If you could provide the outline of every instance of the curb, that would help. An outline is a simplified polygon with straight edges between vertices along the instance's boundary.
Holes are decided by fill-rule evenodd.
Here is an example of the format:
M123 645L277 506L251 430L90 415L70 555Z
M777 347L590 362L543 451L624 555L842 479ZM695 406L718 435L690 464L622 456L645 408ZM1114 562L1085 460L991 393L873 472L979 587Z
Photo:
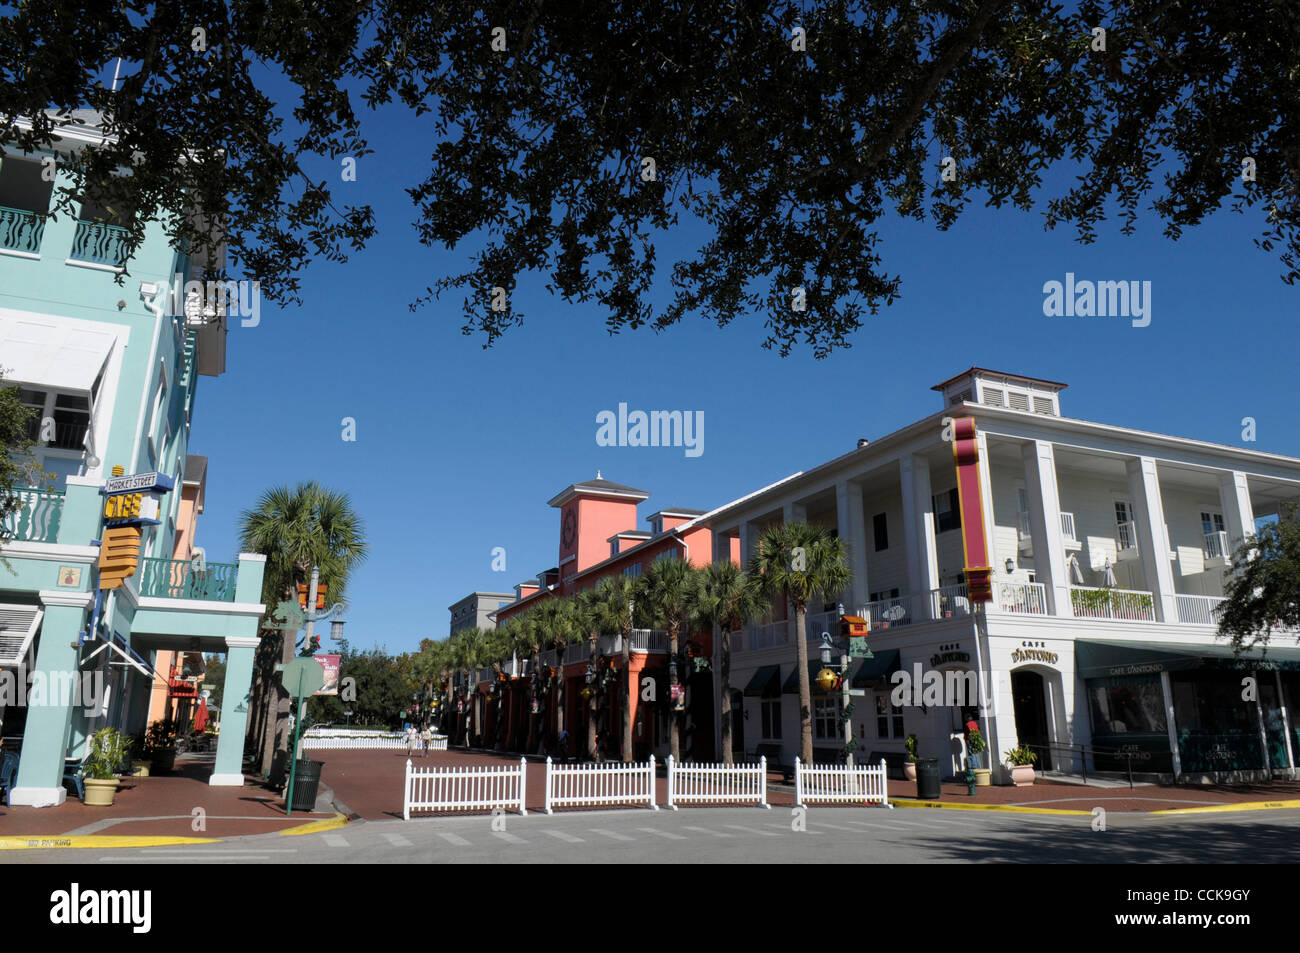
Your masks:
M1261 810L1289 809L1300 808L1300 799L1288 799L1290 800L1272 801L1242 802L1233 804L1216 805L1187 808L1166 809L1150 812L1155 815L1172 815L1210 813L1228 813Z
M276 832L278 836L294 836L319 833L340 828L349 823L349 817L336 812L333 817L313 822L299 827L286 829Z
M1082 810L1038 808L1003 804L976 804L946 803L941 801L917 800L900 800L889 801L894 807L902 807L978 811L988 811L1033 814L1074 816L1091 816L1091 812Z
M132 848L219 843L223 838L205 838L180 836L120 835L39 836L24 837L0 837L0 850L46 849L57 848L73 849L96 848Z

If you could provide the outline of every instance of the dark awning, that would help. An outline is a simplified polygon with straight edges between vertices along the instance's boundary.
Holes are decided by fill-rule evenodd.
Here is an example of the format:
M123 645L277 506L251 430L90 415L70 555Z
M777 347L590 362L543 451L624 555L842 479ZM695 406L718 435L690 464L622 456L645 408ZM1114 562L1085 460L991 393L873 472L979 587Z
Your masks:
M889 677L900 668L900 650L885 650L873 653L873 658L863 659L852 674L850 682L852 688L859 689L873 688L888 682Z
M1153 674L1162 672L1204 668L1236 671L1251 670L1300 670L1300 648L1272 646L1265 652L1255 649L1235 654L1229 644L1200 645L1176 643L1122 642L1094 642L1081 640L1076 643L1076 669L1079 676L1085 678Z
M754 697L771 698L780 695L780 666L775 664L762 666L756 670L747 684L743 692L744 697Z

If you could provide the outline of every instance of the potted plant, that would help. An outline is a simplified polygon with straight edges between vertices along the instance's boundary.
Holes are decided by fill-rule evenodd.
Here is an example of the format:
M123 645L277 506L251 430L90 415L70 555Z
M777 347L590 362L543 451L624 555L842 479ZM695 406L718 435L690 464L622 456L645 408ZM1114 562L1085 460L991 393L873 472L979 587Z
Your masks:
M1019 744L1004 753L1004 757L1010 766L1013 783L1017 786L1029 786L1033 784L1035 779L1035 773L1033 765L1036 760L1036 754L1026 746Z
M903 769L905 778L909 781L916 782L917 772L916 760L918 741L917 737L914 733L908 735L904 742L906 753Z
M85 804L89 806L112 806L119 783L118 773L130 749L130 739L113 728L105 727L94 733L89 740L87 757L84 766Z
M162 774L171 772L174 767L176 752L177 735L170 723L163 721L155 721L149 728L140 746L142 757L151 762L152 774Z
M991 770L980 766L982 762L980 757L987 749L987 744L978 728L969 730L967 738L967 749L969 754L970 764L974 774L976 786L989 786L991 782Z

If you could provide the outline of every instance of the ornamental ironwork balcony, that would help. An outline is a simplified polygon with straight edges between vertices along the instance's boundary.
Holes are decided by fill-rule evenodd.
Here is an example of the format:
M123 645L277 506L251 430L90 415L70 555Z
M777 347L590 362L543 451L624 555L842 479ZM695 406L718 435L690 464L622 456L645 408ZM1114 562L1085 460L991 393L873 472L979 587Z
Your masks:
M127 229L117 226L81 220L77 222L72 250L69 257L74 260L115 267L121 267L125 261Z
M3 530L0 535L5 541L51 543L56 543L64 501L64 493L30 488L16 488L11 495L19 501L16 509L6 515L0 525Z
M162 598L234 602L238 568L238 564L216 563L208 562L202 570L196 570L193 561L146 557L141 559L138 573L139 595Z
M31 211L0 206L0 248L32 255L39 254L45 221L43 217Z

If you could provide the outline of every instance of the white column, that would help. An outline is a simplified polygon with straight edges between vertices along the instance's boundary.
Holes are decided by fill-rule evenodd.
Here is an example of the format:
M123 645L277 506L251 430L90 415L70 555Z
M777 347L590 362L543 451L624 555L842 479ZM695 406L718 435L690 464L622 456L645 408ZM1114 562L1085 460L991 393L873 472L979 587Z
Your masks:
M900 457L900 481L902 493L904 534L907 556L909 588L911 593L912 615L913 619L926 619L930 617L929 591L938 588L938 574L929 462L923 457L916 455Z
M1127 460L1127 469L1137 524L1138 544L1146 585L1153 592L1156 621L1173 622L1178 621L1173 574L1169 557L1170 548L1166 532L1156 461L1148 456Z
M1034 441L1023 446L1022 453L1029 506L1030 528L1034 544L1034 558L1037 580L1045 584L1049 613L1059 616L1072 616L1068 573L1060 515L1060 505L1054 458L1054 448L1050 442Z
M1220 500L1224 518L1225 528L1229 538L1229 545L1234 549L1248 537L1254 535L1255 528L1253 511L1246 474L1238 471L1230 471L1220 474L1219 485Z
M1175 710L1172 693L1171 681L1168 671L1162 671L1160 674L1164 704L1166 709L1167 729L1171 751L1173 772L1176 779L1182 772L1176 725L1175 724Z
M862 486L844 481L836 484L837 516L839 537L849 549L849 560L852 579L845 601L846 614L853 614L866 603L868 594L867 561L868 543L864 515Z

